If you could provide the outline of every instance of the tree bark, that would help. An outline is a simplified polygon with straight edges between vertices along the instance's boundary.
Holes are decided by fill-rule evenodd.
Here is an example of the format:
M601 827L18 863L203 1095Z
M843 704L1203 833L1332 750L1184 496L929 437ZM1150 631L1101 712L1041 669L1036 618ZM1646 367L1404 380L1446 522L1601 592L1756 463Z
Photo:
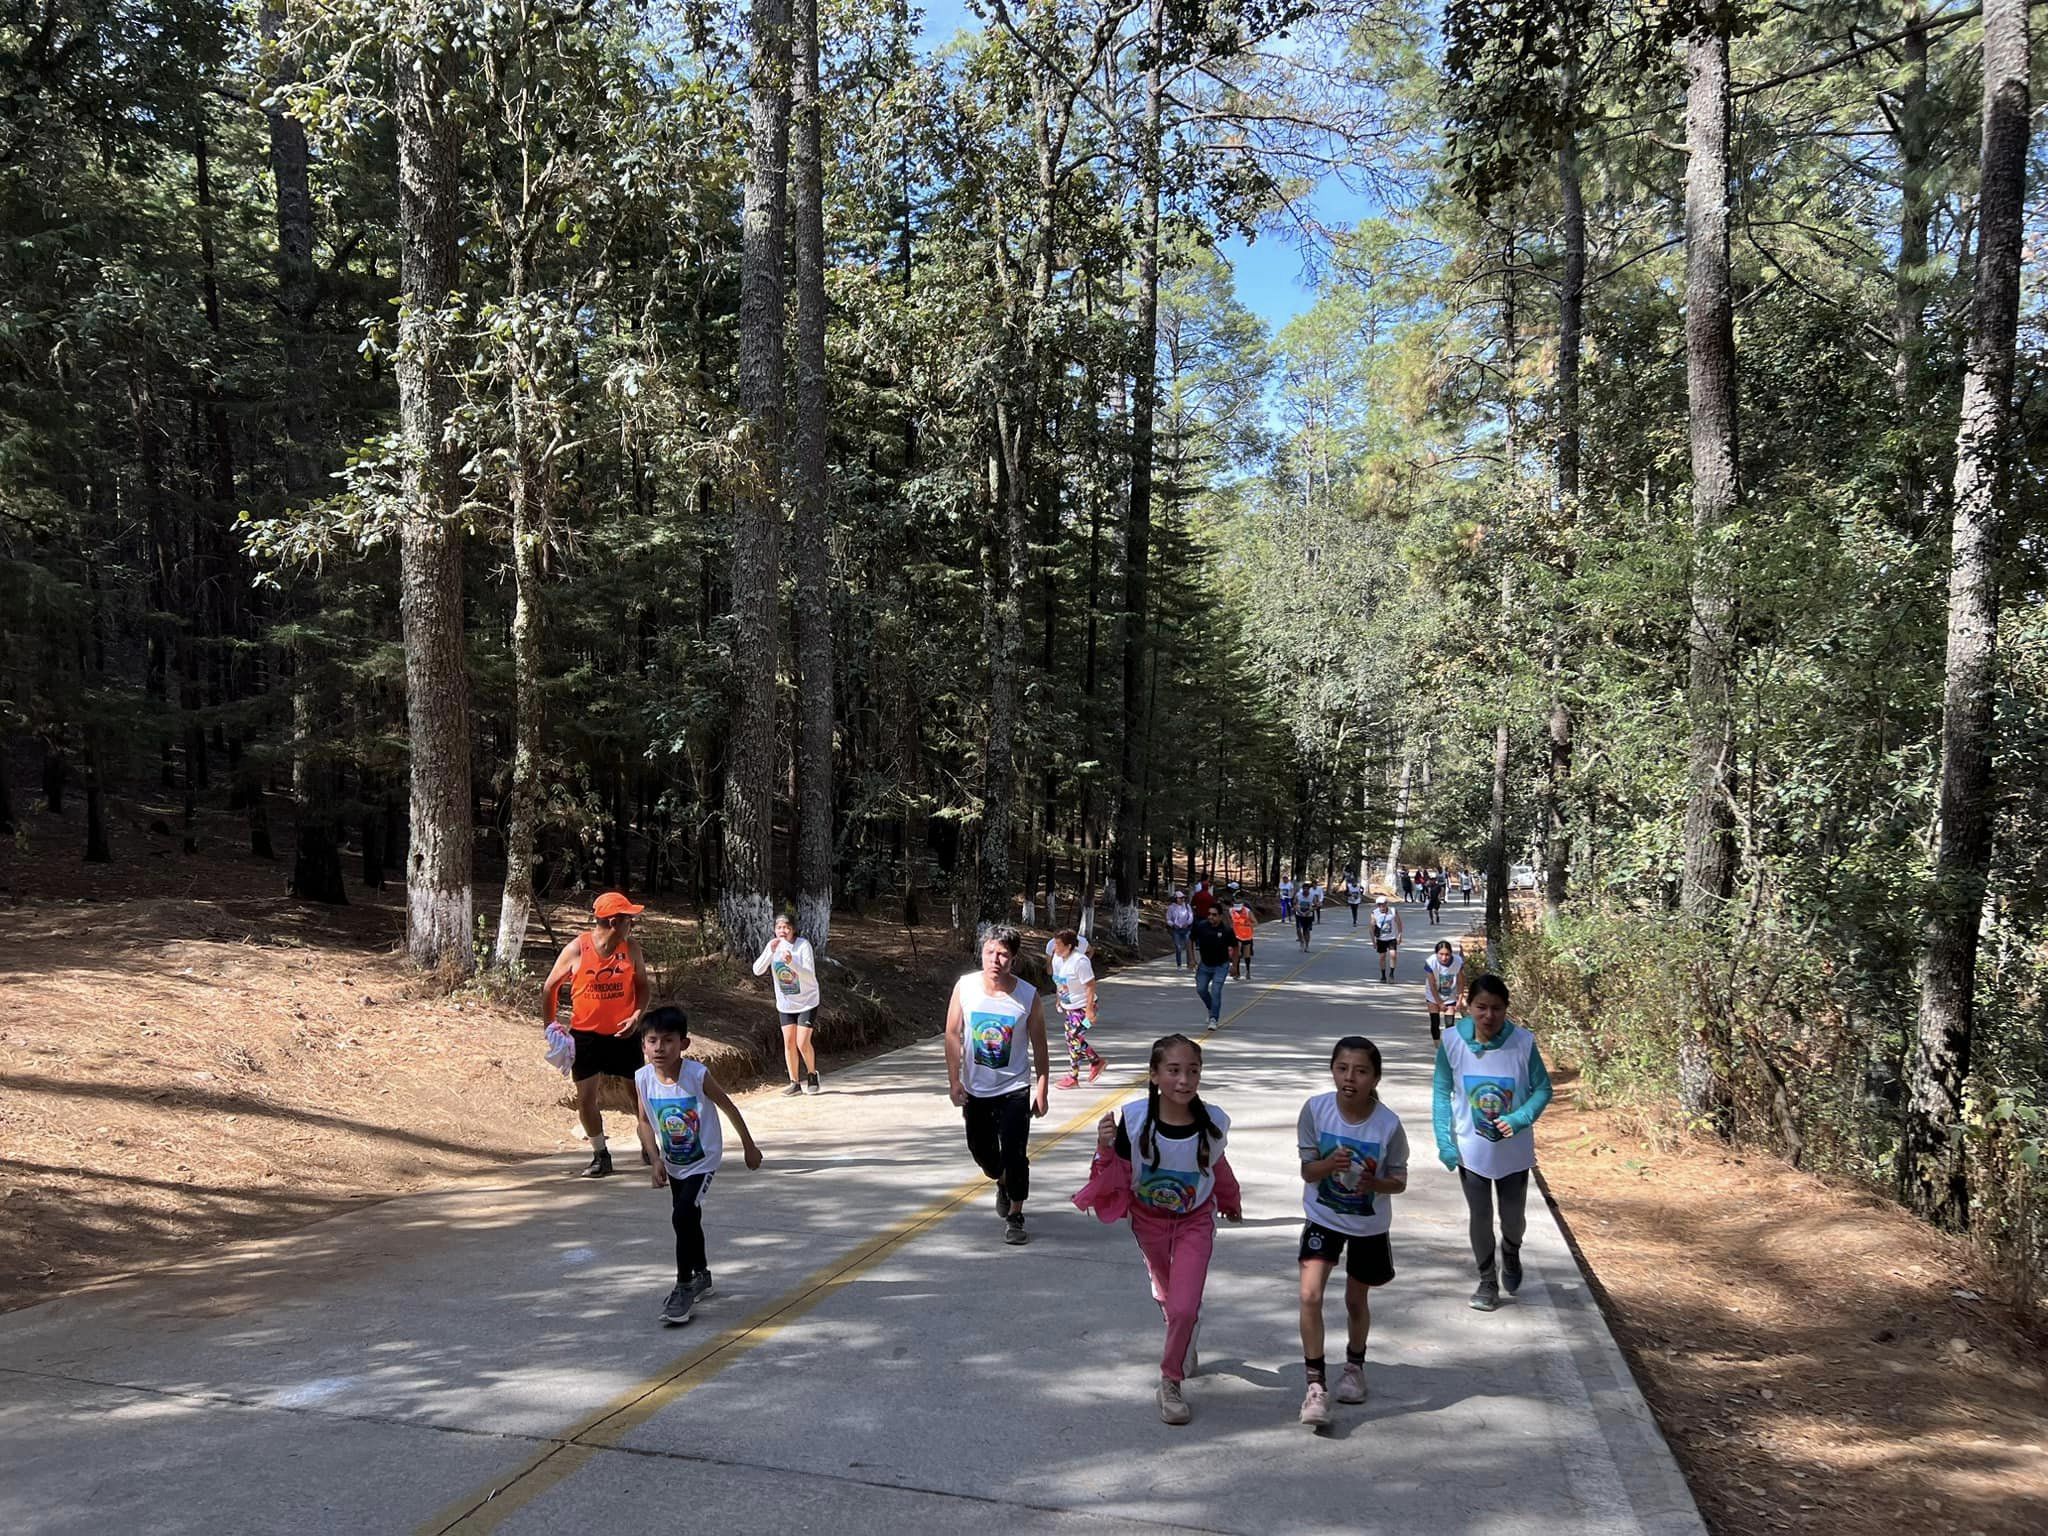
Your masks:
M2030 97L2028 0L1986 0L1983 25L1984 96L1977 258L1954 482L1937 846L1923 938L1916 1043L1911 1063L1907 1132L1908 1198L1922 1215L1957 1231L1969 1224L1968 1183L1961 1133L1973 1031L1975 972L1994 830L1993 781L2000 530L2013 452L2013 386L2022 247Z
M1734 848L1732 815L1734 558L1728 542L1740 496L1730 240L1730 94L1728 29L1731 7L1722 0L1702 0L1687 47L1686 328L1693 532L1688 700L1691 721L1682 903L1686 915L1699 925L1718 927L1734 885ZM1688 1116L1724 1135L1730 1130L1729 1039L1719 1011L1702 1009L1682 1033L1679 1054L1680 1097Z
M1564 532L1561 575L1569 582L1574 562L1576 513L1581 487L1580 383L1586 255L1586 228L1580 160L1575 121L1568 119L1560 135L1558 161L1563 243L1557 373L1557 487ZM1566 669L1565 619L1553 615L1550 624L1548 667L1552 689L1545 796L1546 873L1544 899L1546 918L1556 919L1567 901L1570 846L1569 790L1573 756L1573 719L1563 686ZM1574 113L1578 104L1576 67L1566 70L1567 114Z
M821 956L828 950L833 897L835 836L833 827L835 705L829 533L827 343L822 148L823 112L819 79L820 35L817 0L800 0L794 98L793 178L796 303L795 418L792 445L792 526L796 587L794 623L797 660L798 928Z
M1401 768L1394 798L1392 826L1384 872L1384 878L1391 890L1398 891L1402 849L1409 809L1414 760L1411 746L1404 741L1401 754Z
M729 954L750 959L772 935L771 875L776 747L776 686L779 650L778 585L782 479L786 236L791 52L788 0L754 0L750 10L749 133L743 221L738 397L746 434L746 460L734 507L730 557L736 687L723 798L724 873L719 906Z
M449 105L458 63L451 47L403 49L395 60L402 307L396 374L405 457L400 559L410 765L410 834L407 864L408 949L414 964L461 976L473 973L471 746L462 600L463 577L458 450L443 440L451 399L443 311L458 286L461 128Z
M1132 393L1129 503L1125 526L1119 798L1112 875L1116 892L1110 927L1116 940L1135 949L1139 935L1139 903L1142 865L1144 756L1148 748L1143 680L1148 648L1148 588L1157 393L1158 312L1163 128L1164 0L1150 0L1144 124L1139 149L1138 293L1133 342L1135 361Z

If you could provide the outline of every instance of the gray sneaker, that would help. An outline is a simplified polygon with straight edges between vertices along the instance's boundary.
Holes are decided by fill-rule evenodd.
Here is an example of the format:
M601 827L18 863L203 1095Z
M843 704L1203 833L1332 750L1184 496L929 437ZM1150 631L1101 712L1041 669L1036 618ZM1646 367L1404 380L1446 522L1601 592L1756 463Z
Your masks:
M1499 1287L1493 1276L1489 1275L1481 1280L1470 1300L1470 1306L1475 1310L1490 1312L1498 1308L1500 1295Z
M688 1288L693 1302L712 1293L714 1288L713 1278L708 1270L697 1272L690 1277Z
M1170 1425L1185 1425L1191 1420L1191 1411L1184 1397L1180 1382L1161 1376L1157 1397L1160 1416L1163 1422Z
M1004 1238L1006 1244L1016 1246L1028 1244L1029 1238L1024 1225L1024 1216L1020 1213L1013 1213L1007 1217Z
M661 1320L668 1325L679 1325L688 1323L692 1316L694 1299L690 1291L684 1286L679 1284L668 1295L661 1310Z
M1503 1289L1510 1295L1517 1293L1523 1278L1523 1270L1518 1251L1504 1248L1501 1269L1501 1280Z

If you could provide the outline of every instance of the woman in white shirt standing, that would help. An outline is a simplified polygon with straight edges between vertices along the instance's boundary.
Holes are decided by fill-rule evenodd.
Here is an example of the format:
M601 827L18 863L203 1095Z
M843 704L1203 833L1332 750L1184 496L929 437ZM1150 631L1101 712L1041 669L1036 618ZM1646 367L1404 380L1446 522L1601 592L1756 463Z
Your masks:
M776 1003L780 1016L786 1064L790 1079L783 1096L821 1092L813 1040L815 1015L820 1000L813 947L808 940L798 936L792 918L782 914L775 921L774 934L753 965L755 975L772 972Z
M1183 892L1176 889L1165 914L1165 920L1175 948L1177 970L1190 964L1189 952L1190 946L1189 935L1195 920L1195 915Z

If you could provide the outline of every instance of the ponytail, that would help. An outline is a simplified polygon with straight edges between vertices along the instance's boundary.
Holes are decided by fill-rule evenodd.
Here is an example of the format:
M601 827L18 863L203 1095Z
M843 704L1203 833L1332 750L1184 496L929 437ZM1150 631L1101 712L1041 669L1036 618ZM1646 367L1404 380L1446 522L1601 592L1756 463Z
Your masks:
M1192 1101L1190 1106L1197 1126L1198 1154L1198 1167L1204 1174L1210 1170L1210 1137L1222 1134L1212 1121L1207 1107L1198 1095Z
M1159 1091L1156 1083L1149 1083L1146 1112L1140 1130L1139 1151L1143 1161L1157 1163L1157 1149L1154 1125L1159 1103Z

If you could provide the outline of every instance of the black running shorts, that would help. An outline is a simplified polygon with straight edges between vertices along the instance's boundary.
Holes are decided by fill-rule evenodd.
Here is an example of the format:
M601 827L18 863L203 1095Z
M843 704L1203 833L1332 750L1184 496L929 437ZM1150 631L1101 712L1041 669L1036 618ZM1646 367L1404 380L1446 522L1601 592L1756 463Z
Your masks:
M1310 1221L1305 1222L1299 1250L1299 1262L1314 1260L1335 1265L1349 1248L1346 1272L1349 1278L1370 1287L1390 1283L1395 1277L1388 1232L1361 1237L1345 1234Z
M645 1061L642 1039L638 1032L624 1036L571 1030L574 1047L572 1079L577 1082L600 1075L632 1079Z

